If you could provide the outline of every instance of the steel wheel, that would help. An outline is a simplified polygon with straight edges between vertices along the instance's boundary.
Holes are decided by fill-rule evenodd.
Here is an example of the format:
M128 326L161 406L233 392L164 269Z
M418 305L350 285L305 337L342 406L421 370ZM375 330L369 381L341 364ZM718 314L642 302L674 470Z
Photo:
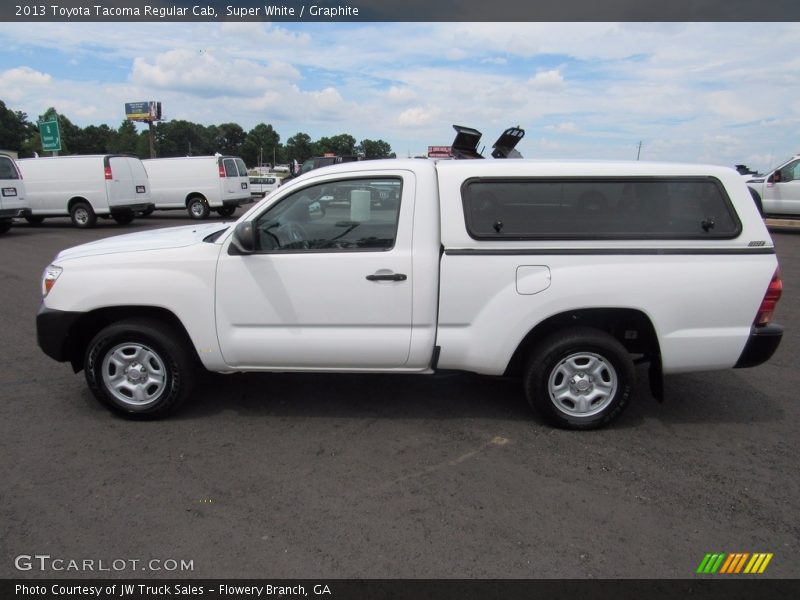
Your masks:
M70 211L70 217L72 222L76 227L83 228L89 228L95 225L97 217L92 208L88 203L81 201L73 205Z
M543 340L531 353L523 378L524 387L527 398L532 407L554 425L571 429L592 429L608 424L622 412L630 399L635 373L631 358L625 347L615 338L606 332L590 327L574 327L554 332Z
M199 220L208 218L210 210L208 205L205 199L200 197L196 197L189 200L187 208L190 218Z
M84 358L84 368L87 382L94 395L104 404L117 413L129 418L149 419L163 417L177 408L190 394L193 383L196 364L190 342L183 332L166 322L147 318L132 318L111 324L97 333L87 346Z
M120 402L138 407L142 407L155 401L164 390L166 386L166 368L163 360L153 349L136 343L118 344L107 353L102 363L101 369L103 381L109 392Z
M551 372L548 383L549 397L559 410L569 415L579 417L589 417L603 411L611 402L617 390L618 382L616 371L611 363L602 356L592 353L581 352L570 355L562 360Z

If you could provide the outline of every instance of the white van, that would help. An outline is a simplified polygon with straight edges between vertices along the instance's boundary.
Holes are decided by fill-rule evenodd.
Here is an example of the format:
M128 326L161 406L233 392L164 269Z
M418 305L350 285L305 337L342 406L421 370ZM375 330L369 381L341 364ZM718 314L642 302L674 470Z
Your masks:
M151 196L154 203L154 209L186 209L192 219L206 219L212 209L223 217L230 217L238 206L252 201L246 166L240 157L218 155L207 156L148 159L143 161L149 177L151 186Z
M0 153L0 234L5 233L11 228L13 217L24 217L30 215L29 206L25 196L25 190L22 178L16 165L11 157Z
M112 218L121 225L130 223L137 212L145 210L152 205L147 174L140 159L135 157L107 154L103 155L80 155L26 159L19 159L17 163L24 178L31 214L27 219L31 224L40 224L46 217L69 216L76 227L87 228L95 226L98 216Z

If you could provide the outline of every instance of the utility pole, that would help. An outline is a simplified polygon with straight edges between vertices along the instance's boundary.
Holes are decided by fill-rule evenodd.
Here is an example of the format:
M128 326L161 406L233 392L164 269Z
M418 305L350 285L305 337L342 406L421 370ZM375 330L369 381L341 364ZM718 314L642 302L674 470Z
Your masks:
M642 145L642 141L639 141L638 146L637 152L637 156L636 160L638 161L640 160L640 156Z

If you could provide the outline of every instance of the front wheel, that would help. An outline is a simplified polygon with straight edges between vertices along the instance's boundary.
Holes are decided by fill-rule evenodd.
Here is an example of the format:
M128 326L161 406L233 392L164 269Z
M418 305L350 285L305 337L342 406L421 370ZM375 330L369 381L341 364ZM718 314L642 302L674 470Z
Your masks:
M195 373L195 367L187 344L182 343L182 336L164 323L148 319L129 319L107 326L94 337L87 348L84 360L85 376L90 389L99 400L113 411L127 418L140 419L151 419L163 417L176 409L189 396Z
M635 373L631 358L624 346L612 336L602 331L586 327L558 332L545 339L532 354L526 369L524 379L525 392L529 403L551 423L559 427L571 429L594 429L608 424L624 410L631 396Z
M73 224L74 225L79 228L90 228L95 226L97 219L97 217L92 208L91 205L86 202L81 201L75 203L70 210L70 217Z
M42 216L28 216L24 219L31 225L39 225L43 223L44 221L44 217Z
M187 204L187 208L190 218L197 220L206 219L209 215L210 209L206 200L201 197L192 197Z
M234 214L236 210L236 206L222 206L224 207L217 208L216 211L221 217L226 218L230 217Z

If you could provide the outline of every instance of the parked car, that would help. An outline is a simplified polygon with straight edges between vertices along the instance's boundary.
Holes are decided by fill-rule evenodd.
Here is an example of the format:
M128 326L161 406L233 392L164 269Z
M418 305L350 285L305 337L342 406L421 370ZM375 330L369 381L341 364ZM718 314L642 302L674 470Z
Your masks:
M755 366L771 358L784 332L771 319L782 288L774 246L742 180L733 169L712 166L625 162L598 163L513 160L390 160L348 163L313 171L288 183L249 210L235 223L171 228L116 237L62 251L43 274L43 300L37 319L38 343L48 356L84 371L89 388L99 400L118 413L135 419L166 416L189 396L196 364L215 372L255 371L429 373L440 369L519 377L530 404L554 425L582 430L606 425L623 412L634 391L634 362L648 363L651 389L656 398L663 395L662 374ZM373 207L371 187L397 192L399 207ZM348 205L324 205L320 199L341 187L350 197Z
M763 215L784 216L795 217L800 216L800 155L795 155L775 168L771 169L765 176L755 176L747 179L747 183L756 204Z
M259 199L278 188L282 182L281 178L273 174L266 175L251 175L249 179L250 195Z
M22 177L12 157L5 154L0 154L0 234L7 232L12 227L13 218L30 216L29 204L25 196L25 189Z
M121 225L129 224L138 212L146 210L152 206L147 175L140 159L128 156L106 154L102 155L79 155L23 159L19 159L17 163L24 178L31 214L26 220L34 224L40 224L46 217L69 216L76 227L85 228L94 227L99 216L112 218Z
M148 159L143 161L151 183L151 192L155 210L186 210L192 219L206 219L213 210L223 217L230 217L239 206L252 201L246 166L241 158L233 156L216 155L204 156Z

